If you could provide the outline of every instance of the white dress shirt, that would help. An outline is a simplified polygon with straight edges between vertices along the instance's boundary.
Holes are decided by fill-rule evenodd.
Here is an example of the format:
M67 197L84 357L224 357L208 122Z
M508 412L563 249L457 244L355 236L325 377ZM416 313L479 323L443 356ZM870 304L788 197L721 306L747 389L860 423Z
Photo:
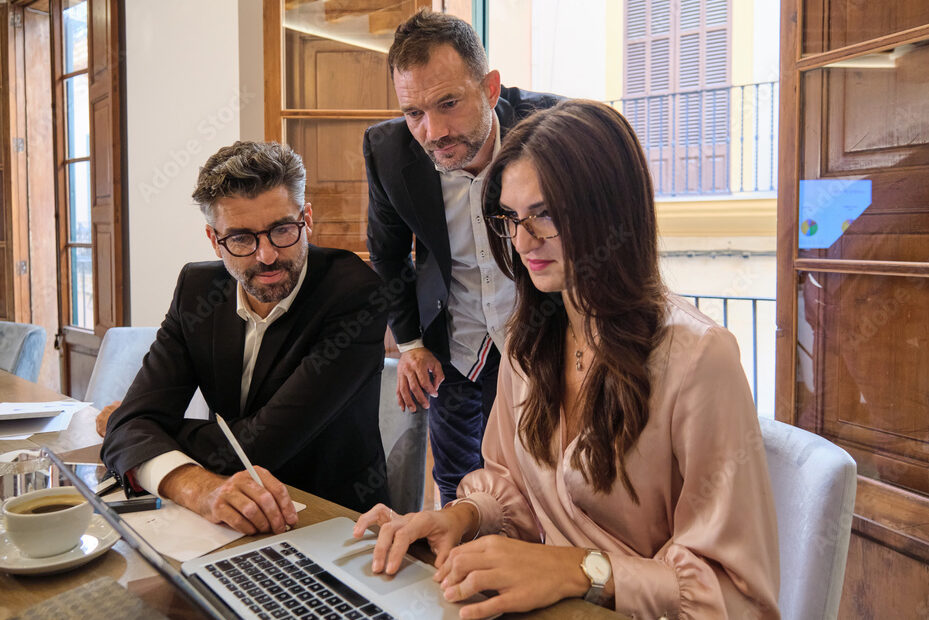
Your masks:
M448 305L448 332L451 363L460 373L473 381L480 374L492 343L502 352L505 335L505 324L513 309L515 297L515 286L499 269L491 252L482 213L482 192L488 166L476 175L461 169L447 172L439 170L442 189L452 263ZM494 135L493 156L499 151L501 142L499 120L494 112ZM398 345L401 352L423 345L420 339Z
M308 265L305 261L296 285L289 295L274 306L267 316L263 318L254 313L250 305L245 291L241 284L237 282L237 301L236 312L246 323L244 341L241 385L240 410L244 409L247 399L256 360L267 328L289 310L304 281ZM143 488L153 494L158 495L158 489L162 480L175 469L187 464L199 464L180 450L174 450L157 456L135 467L136 482Z

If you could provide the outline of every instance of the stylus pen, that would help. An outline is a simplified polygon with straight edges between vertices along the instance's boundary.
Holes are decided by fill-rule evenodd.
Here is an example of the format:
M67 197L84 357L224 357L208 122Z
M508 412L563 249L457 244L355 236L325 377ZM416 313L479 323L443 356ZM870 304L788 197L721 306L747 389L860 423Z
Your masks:
M217 412L216 420L220 428L239 458L254 481L264 488L264 486L256 471L230 429L223 418Z

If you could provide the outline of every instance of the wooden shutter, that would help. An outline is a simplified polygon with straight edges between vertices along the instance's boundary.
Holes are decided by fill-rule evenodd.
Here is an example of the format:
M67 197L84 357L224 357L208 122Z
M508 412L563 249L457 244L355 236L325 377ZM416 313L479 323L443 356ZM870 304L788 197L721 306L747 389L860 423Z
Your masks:
M119 19L120 3L116 0L89 0L89 91L91 139L92 240L94 248L94 333L101 337L107 328L124 324L124 314L122 269L123 262L122 223L122 210L121 139L119 85Z
M679 93L674 112L677 119L677 146L675 150L675 187L685 192L702 193L726 187L728 175L727 148L729 129L729 4L728 0L680 0L680 8L677 35L679 58L676 89Z
M627 97L646 93L646 71L647 7L646 0L628 0L627 4L626 27L626 69L624 73L626 82L624 92Z
M31 320L28 270L29 258L28 235L26 127L25 106L25 81L23 8L4 5L0 10L0 43L2 47L3 63L2 143L3 147L2 172L3 192L0 219L0 291L4 299L0 300L0 319L12 321L27 322Z

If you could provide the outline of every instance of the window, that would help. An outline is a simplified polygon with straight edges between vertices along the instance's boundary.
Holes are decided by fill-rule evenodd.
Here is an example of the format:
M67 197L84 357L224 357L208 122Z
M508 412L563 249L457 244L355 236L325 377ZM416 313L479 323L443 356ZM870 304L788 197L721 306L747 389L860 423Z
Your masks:
M626 0L624 95L622 109L637 133L649 160L657 194L695 194L727 191L729 187L729 163L730 94L729 81L729 0Z
M61 7L62 47L61 74L58 78L64 93L62 121L64 142L60 157L61 165L64 169L59 194L63 213L67 214L62 223L62 239L61 282L63 306L67 309L63 316L67 324L86 329L94 328L93 254L91 228L91 182L88 74L88 4L86 0L64 0Z

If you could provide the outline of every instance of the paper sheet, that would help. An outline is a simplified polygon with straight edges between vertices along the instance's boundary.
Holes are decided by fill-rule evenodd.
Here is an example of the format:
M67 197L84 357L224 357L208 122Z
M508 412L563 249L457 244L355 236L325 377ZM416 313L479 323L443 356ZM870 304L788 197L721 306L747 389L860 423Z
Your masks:
M162 500L162 509L121 514L122 518L143 538L160 553L182 562L204 555L245 535L224 525L214 524L197 514L169 500ZM120 490L104 497L105 501L116 501L125 499L124 491ZM307 507L302 503L294 502L295 511L299 512Z
M61 431L68 428L74 414L93 403L73 401L52 401L48 402L34 402L26 403L8 402L0 403L0 438L7 440L24 439L36 433ZM51 418L42 418L3 420L3 414L10 412L19 412L25 410L39 411L44 410L59 410L63 412Z

